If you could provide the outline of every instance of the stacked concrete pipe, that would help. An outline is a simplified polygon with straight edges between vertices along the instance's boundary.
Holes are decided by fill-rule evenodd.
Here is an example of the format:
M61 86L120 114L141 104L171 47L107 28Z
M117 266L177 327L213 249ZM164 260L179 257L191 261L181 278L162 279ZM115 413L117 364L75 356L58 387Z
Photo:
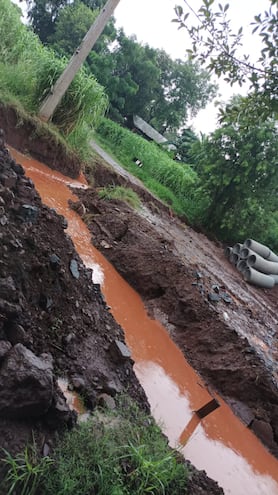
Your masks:
M243 244L237 243L232 247L227 247L225 250L225 255L243 276L246 281L254 285L264 288L271 288L276 284L278 284L278 256L267 247L260 243L251 239L247 239Z

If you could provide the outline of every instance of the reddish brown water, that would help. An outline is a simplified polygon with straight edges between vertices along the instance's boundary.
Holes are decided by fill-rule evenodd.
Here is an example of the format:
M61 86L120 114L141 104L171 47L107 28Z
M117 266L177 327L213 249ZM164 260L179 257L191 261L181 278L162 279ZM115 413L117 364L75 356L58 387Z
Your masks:
M233 414L226 404L220 399L221 407L200 421L193 412L212 399L198 376L188 364L180 351L171 340L166 330L157 322L149 318L138 294L126 283L106 260L90 243L91 235L79 216L68 207L68 199L77 199L69 190L68 185L82 186L81 182L69 179L39 163L12 150L12 154L25 168L27 175L31 177L45 204L56 209L58 213L63 214L68 220L68 232L85 264L94 270L94 281L102 282L102 290L115 318L125 331L126 339L135 361L135 371L148 397L154 417L160 422L172 445L183 444L182 450L186 458L190 459L196 467L206 470L209 476L217 480L224 489L226 494L237 495L278 495L278 461L269 453L252 433Z

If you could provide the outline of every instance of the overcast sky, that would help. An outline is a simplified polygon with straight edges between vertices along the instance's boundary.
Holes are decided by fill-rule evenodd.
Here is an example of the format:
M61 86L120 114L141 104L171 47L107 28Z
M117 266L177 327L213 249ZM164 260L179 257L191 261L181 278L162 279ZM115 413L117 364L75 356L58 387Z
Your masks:
M174 58L179 58L183 59L187 48L190 48L190 41L185 29L178 30L176 24L170 21L175 17L174 10L175 5L179 4L185 7L183 0L121 0L115 12L115 15L118 27L123 27L126 34L129 35L135 34L140 42L147 43L155 48L162 48L170 55ZM235 29L246 26L252 21L255 15L269 9L270 4L269 0L229 0L230 5L229 14ZM216 125L216 117L217 111L213 103L204 110L199 113L193 124L196 130L207 133L213 130ZM250 54L254 63L258 56L260 49L259 37L255 35L252 36L249 29L249 35L246 37L244 45L244 52ZM243 89L238 86L231 87L226 83L217 79L219 86L219 90L222 100L226 101L235 93L246 93L247 88ZM201 0L188 0L188 3L196 10L201 3Z

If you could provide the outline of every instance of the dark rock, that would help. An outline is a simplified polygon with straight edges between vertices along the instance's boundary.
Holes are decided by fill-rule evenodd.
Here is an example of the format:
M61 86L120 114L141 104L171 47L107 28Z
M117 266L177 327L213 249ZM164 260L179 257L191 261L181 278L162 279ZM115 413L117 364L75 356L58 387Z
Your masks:
M18 300L17 291L12 277L10 276L5 278L0 278L0 297L7 300L11 302L17 302Z
M53 379L52 368L50 363L40 358L21 344L17 344L7 354L0 371L0 387L1 391L0 398L0 416L15 418L24 418L41 416L47 412L52 402L53 392Z
M116 408L116 404L114 398L109 395L104 393L105 394L101 394L98 398L98 404L101 406L106 408L107 409L113 410Z
M83 378L79 376L73 376L75 377L71 378L71 382L73 386L74 389L80 391L81 389L81 391L85 389L85 382Z
M49 296L45 294L40 294L39 302L39 306L44 310L48 310L52 307L53 303L53 299Z
M223 301L228 304L232 303L232 299L228 293L224 292L219 294L221 295L220 296Z
M79 273L78 264L76 260L74 259L73 258L70 262L70 270L72 275L75 279L79 279L80 274Z
M212 285L212 288L214 292L218 294L220 290L219 286L217 284L213 284L215 285Z
M0 181L3 185L6 189L7 188L11 189L15 187L17 180L17 176L16 174L11 168L6 176L6 173L1 175L0 177Z
M6 328L5 332L9 341L14 345L20 343L24 345L28 345L30 344L30 340L24 328L19 324L14 323L9 326L9 328Z
M110 395L114 396L119 393L122 392L122 388L120 383L119 380L116 384L116 381L112 379L111 379L104 383L102 387L104 391L105 392Z
M2 314L6 314L9 317L15 317L21 314L23 312L22 311L21 307L17 304L11 303L2 299L0 299L0 310Z
M272 428L270 424L262 420L255 419L251 424L251 428L256 435L262 440L262 442L266 444L267 446L272 447L274 442L274 437Z
M20 215L24 221L34 223L37 221L38 217L39 209L35 206L25 204L21 206L20 211Z
M219 295L215 293L209 293L208 295L208 299L211 303L212 302L216 303L220 301L221 299L220 295Z
M64 217L62 218L62 222L61 224L63 229L66 230L68 227L68 222L66 218Z
M12 346L10 342L9 341L1 340L0 341L0 363L2 362L8 352L11 350Z
M128 347L122 342L118 340L114 340L111 344L110 346L110 350L112 357L116 360L123 360L121 361L129 360L131 357L131 353Z
M51 267L55 269L60 266L61 262L60 258L55 254L53 254L49 256L49 260Z
M198 271L196 271L195 274L195 276L198 280L203 278L202 274Z

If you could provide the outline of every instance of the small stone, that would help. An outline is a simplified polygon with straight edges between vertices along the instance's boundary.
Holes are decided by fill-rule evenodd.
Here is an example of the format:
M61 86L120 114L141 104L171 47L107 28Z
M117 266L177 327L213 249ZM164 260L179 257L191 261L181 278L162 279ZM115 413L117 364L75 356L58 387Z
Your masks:
M118 340L116 340L112 342L110 347L110 351L114 357L122 360L127 360L131 358L131 353L128 347L122 342Z
M29 204L25 204L21 206L20 210L20 214L24 221L34 223L37 221L39 210L36 206L28 205Z
M74 259L73 258L70 262L70 270L72 275L75 279L79 279L80 274L79 273L78 264L76 260Z
M53 268L57 268L60 265L61 261L59 257L55 254L53 254L49 256L49 260L50 264Z
M201 279L203 277L201 273L198 271L195 272L195 276L197 279Z
M48 444L46 443L44 443L42 451L42 456L44 457L48 457L50 453L50 448Z
M221 298L218 294L214 293L209 293L208 296L208 300L211 302L217 303L218 302L222 299Z
M215 285L212 285L212 290L213 288L214 292L218 294L220 290L219 286L217 284L213 284Z
M76 376L72 378L71 381L74 388L74 389L79 390L85 389L85 382L83 378L79 376Z
M228 304L232 303L232 299L229 294L228 294L224 292L219 294L221 295L220 296L223 301Z
M103 393L98 398L98 404L103 407L104 407L110 410L114 410L116 408L116 404L114 398L107 394Z
M8 341L4 340L0 340L0 361L1 363L8 352L9 352L12 347L11 343Z
M0 220L0 224L3 226L4 226L8 223L8 219L6 215L2 215L4 216L1 216Z

